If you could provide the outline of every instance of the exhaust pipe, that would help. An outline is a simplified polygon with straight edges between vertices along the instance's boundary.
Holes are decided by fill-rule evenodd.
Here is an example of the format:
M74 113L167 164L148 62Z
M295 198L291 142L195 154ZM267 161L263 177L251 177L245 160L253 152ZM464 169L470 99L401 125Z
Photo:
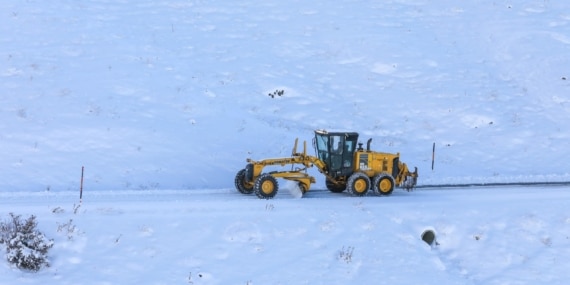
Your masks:
M371 137L367 142L367 151L370 152L370 146L372 139Z

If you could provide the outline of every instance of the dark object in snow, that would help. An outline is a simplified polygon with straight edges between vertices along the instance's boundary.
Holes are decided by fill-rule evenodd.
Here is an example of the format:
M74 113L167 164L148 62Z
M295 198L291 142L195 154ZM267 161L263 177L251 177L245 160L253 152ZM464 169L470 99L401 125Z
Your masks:
M268 96L271 96L269 97L274 98L276 96L283 96L284 94L284 90L276 90L272 93L269 93Z
M422 240L432 247L439 245L436 240L436 236L434 231L429 229L427 230L426 230L422 233L421 238Z

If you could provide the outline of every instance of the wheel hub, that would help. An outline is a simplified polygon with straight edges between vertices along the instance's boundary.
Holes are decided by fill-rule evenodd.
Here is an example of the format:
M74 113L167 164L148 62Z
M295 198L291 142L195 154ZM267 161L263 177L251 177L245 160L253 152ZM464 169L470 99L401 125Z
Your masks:
M380 185L379 189L383 192L388 192L391 188L391 183L388 179L383 179L380 183Z
M367 183L362 179L358 179L360 180L355 181L354 186L354 190L359 193L361 193L365 191L366 189L366 185Z
M274 186L272 182L270 181L266 181L262 183L261 188L262 192L266 194L271 194L273 192L274 188Z

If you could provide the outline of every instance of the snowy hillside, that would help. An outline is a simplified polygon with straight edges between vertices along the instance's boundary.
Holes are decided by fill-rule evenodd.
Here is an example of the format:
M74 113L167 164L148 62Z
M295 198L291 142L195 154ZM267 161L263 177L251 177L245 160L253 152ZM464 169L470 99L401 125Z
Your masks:
M403 162L419 168L419 184L543 181L570 181L567 159L570 155L570 2L545 0L499 1L402 0L388 1L267 1L97 0L69 1L0 1L0 223L11 213L37 216L39 229L55 242L49 254L51 266L36 273L22 271L9 264L0 251L0 284L541 284L567 284L570 259L569 187L420 188L413 192L397 190L390 196L353 197L326 191L323 177L312 169L318 183L300 200L286 191L292 186L280 180L281 190L272 201L237 193L233 186L236 172L244 167L246 157L257 159L290 155L295 138L311 141L314 129L340 129L360 132L362 142L372 137L372 149L400 153ZM431 248L419 238L425 229L436 232L439 245ZM82 165L85 169L84 199L80 205L78 194ZM431 170L432 144L436 143L435 168Z
M81 166L85 166L86 187L91 190L122 189L189 189L231 187L234 174L244 166L246 157L261 158L289 155L295 137L310 141L315 129L346 129L360 132L363 141L372 137L374 149L402 153L402 160L420 169L420 184L499 181L549 181L570 179L565 157L570 156L568 123L570 82L570 4L562 1L339 1L332 4L326 1L162 1L5 1L0 4L0 92L0 152L2 159L0 190L56 191L78 189ZM436 142L436 170L431 170L431 143ZM276 90L284 90L284 96L267 96ZM324 188L322 177L317 176L319 188Z

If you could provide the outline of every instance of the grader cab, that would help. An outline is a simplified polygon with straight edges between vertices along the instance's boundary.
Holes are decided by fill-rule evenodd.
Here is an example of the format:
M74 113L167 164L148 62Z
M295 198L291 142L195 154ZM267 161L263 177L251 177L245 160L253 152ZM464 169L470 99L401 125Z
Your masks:
M368 140L366 149L362 148L362 143L358 143L358 132L328 132L324 130L317 130L313 140L316 156L307 155L306 141L303 143L303 152L297 152L298 140L296 138L291 157L266 159L258 161L247 159L247 166L236 173L235 184L238 191L244 194L255 193L259 198L270 199L274 197L278 190L277 178L296 181L303 194L310 189L311 184L317 181L307 173L307 169L315 166L325 177L326 187L332 192L339 193L346 190L354 196L364 196L371 190L380 195L390 195L396 186L401 187L409 191L415 187L418 175L416 167L415 172L410 172L406 164L399 161L399 153L393 154L389 153L377 152L370 150L371 139ZM291 170L264 172L265 166L284 166L290 164Z

